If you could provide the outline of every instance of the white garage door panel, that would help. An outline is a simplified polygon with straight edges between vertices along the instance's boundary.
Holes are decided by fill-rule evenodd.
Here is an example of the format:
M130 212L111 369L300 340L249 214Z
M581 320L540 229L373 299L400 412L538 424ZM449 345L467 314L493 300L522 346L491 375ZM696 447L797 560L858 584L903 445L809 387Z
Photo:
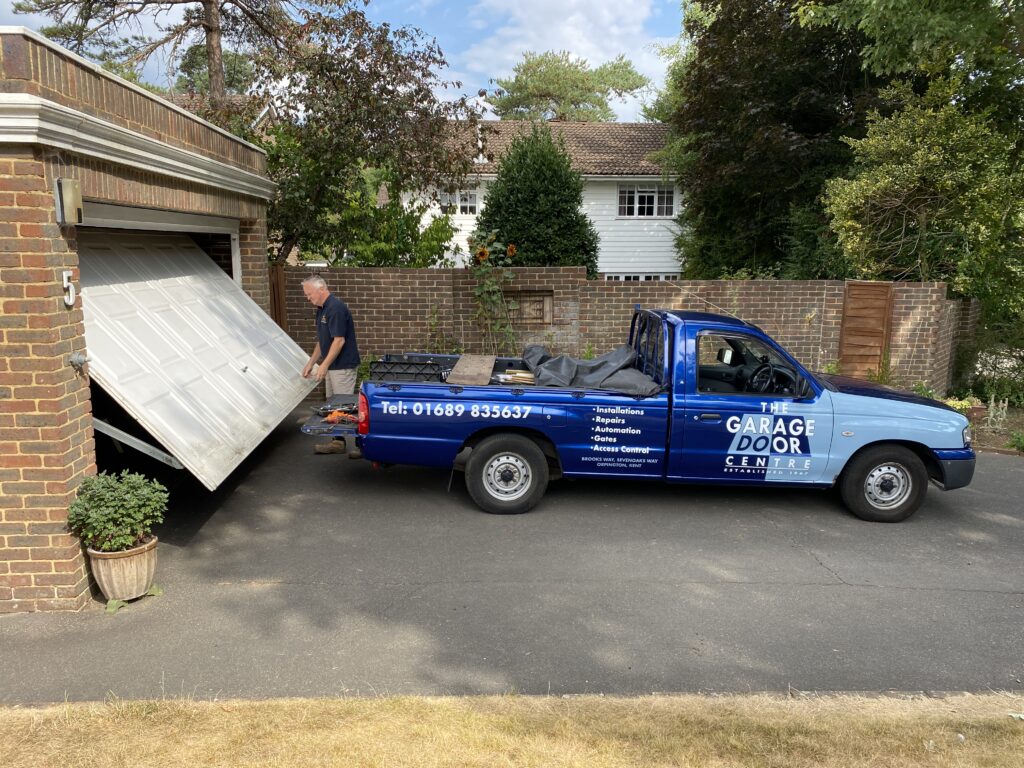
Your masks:
M92 377L212 491L308 393L313 385L298 375L308 357L190 238L181 235L80 232L78 239L86 339Z

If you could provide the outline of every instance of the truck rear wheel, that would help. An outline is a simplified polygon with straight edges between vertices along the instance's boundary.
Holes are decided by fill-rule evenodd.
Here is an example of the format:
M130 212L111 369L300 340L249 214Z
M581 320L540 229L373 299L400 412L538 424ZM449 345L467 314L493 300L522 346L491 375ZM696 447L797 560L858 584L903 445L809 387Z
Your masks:
M468 492L479 507L486 512L494 514L518 514L527 512L539 502L545 491L549 480L549 469L545 455L534 441L522 435L505 434L488 437L474 448L466 465L465 480Z
M920 458L908 448L897 445L881 445L867 450L855 457L844 471L839 483L841 495L846 506L859 518L875 522L899 522L911 516L923 502L927 490L928 478L927 472Z

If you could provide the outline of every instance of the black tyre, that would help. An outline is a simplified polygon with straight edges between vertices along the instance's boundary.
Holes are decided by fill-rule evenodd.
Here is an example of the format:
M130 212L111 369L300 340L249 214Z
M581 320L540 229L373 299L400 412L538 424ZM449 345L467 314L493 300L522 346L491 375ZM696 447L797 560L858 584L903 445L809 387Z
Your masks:
M494 514L519 514L527 512L539 502L545 492L549 478L549 469L545 455L534 441L521 435L506 434L488 437L474 448L466 465L465 480L468 492L479 507L486 512Z
M910 449L896 445L882 445L866 450L852 459L840 477L839 488L843 501L855 516L868 521L879 522L899 522L905 520L916 511L923 501L927 490L928 476L922 460Z

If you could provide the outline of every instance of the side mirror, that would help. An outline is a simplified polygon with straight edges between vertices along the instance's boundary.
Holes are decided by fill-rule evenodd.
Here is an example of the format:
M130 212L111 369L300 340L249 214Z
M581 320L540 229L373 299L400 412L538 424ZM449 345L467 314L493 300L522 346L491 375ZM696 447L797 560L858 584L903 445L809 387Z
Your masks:
M717 360L721 363L727 365L731 365L733 350L728 348L722 348L718 349L717 356Z

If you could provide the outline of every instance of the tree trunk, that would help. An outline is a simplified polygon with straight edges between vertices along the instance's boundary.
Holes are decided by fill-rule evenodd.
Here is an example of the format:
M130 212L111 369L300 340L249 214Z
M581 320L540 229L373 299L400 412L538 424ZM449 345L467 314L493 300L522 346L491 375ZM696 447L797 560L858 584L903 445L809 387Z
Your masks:
M224 70L222 52L222 37L219 4L219 0L203 0L204 24L206 35L206 46L209 83L209 98L212 107L217 110L222 109L226 99Z

